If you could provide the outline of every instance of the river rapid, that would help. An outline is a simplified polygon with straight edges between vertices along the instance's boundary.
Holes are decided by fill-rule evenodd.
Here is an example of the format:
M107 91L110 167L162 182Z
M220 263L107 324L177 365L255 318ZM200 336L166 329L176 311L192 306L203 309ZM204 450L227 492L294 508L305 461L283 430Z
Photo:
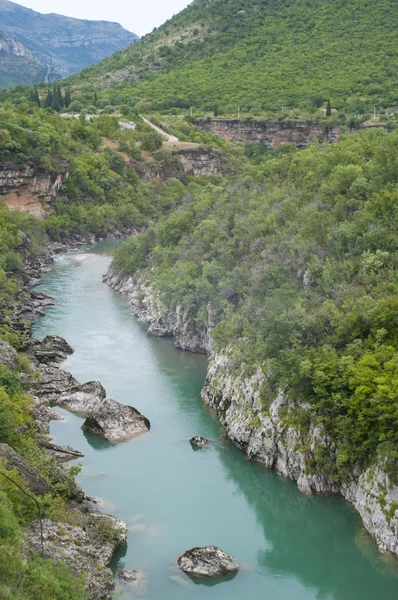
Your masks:
M52 272L46 275L39 289L58 301L34 327L33 335L41 339L50 333L63 336L76 350L62 366L80 381L101 380L109 396L120 402L133 405L151 420L152 429L149 434L114 447L80 430L83 419L59 409L65 420L52 423L51 432L58 444L71 445L85 454L78 480L86 493L104 499L104 510L124 520L129 529L127 550L116 557L113 566L116 572L122 568L143 569L149 576L147 600L327 600L396 600L398 596L398 568L396 559L379 554L373 541L365 532L355 511L339 497L306 497L298 491L296 484L246 460L242 453L222 438L222 427L200 399L200 392L205 380L207 361L205 357L177 350L170 339L151 338L146 335L147 326L137 322L130 312L126 300L101 282L111 260L112 242L78 253L71 253L57 258ZM234 579L211 585L194 582L176 568L176 558L191 547L217 545L237 559L243 568ZM213 440L210 449L194 451L188 441L193 435L201 435ZM123 598L132 598L125 586Z

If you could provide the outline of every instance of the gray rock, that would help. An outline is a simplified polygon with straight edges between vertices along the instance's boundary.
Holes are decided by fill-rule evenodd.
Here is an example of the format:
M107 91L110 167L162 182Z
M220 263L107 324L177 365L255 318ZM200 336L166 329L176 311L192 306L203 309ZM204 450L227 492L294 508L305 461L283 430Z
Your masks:
M8 370L15 370L18 365L18 354L14 348L7 342L1 339L0 340L0 364L5 366Z
M9 446L6 444L0 444L0 458L4 460L8 469L17 471L26 483L29 489L36 495L43 495L51 493L51 489L45 478L29 463Z
M128 593L132 594L135 596L142 596L146 594L148 586L148 575L144 571L138 570L128 569L124 569L118 573L118 577L127 585L128 589Z
M55 561L63 561L77 574L84 573L87 578L86 595L92 600L100 600L111 598L115 585L112 572L108 567L115 551L125 544L127 529L124 523L114 517L98 513L90 515L83 528L55 522L48 520L43 521L44 556ZM25 534L22 550L25 556L35 555L41 552L40 522L36 521L31 523ZM100 521L106 521L106 535L101 534L102 529ZM109 534L109 528L114 529L114 534Z
M38 343L33 350L33 355L40 363L50 365L53 363L59 363L65 360L68 355L72 354L74 350L62 337L52 335L46 337L43 341Z
M32 393L42 400L44 399L48 402L52 402L56 403L60 395L78 388L80 383L69 373L56 367L48 366L42 366L40 369L40 375L37 381L32 386Z
M194 446L198 448L203 448L209 445L209 440L201 436L196 436L192 438L191 438L190 442L192 446Z
M38 432L42 434L49 435L50 431L50 421L62 420L64 419L60 415L50 408L46 406L35 404L32 409L32 416L35 422Z
M150 421L134 408L126 405L120 404L114 400L106 398L94 408L93 408L82 427L84 431L101 437L112 443L117 443L137 436L150 430Z
M240 567L237 561L232 557L219 548L214 546L209 546L202 548L194 548L186 552L178 558L178 567L184 572L191 575L199 577L215 577L223 575L231 575L237 573Z
M98 382L87 382L87 383L73 387L65 392L60 394L55 401L57 405L66 409L71 412L84 415L89 415L100 405L101 405L106 396L105 388Z
M43 442L42 446L45 450L46 454L55 459L59 461L65 462L79 458L83 458L84 454L70 446L60 446L53 444L49 442Z

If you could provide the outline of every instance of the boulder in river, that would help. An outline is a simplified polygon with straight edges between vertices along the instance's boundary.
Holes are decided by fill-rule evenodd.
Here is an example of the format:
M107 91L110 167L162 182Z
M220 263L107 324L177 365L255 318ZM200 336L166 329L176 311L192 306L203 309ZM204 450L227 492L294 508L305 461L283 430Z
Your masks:
M74 353L74 349L62 337L54 335L49 335L41 342L37 342L33 348L32 353L39 363L50 365L54 363L56 364L63 361L70 355Z
M56 367L44 365L40 367L40 375L36 382L32 384L31 392L35 395L42 401L56 403L60 396L75 389L79 388L79 382L69 373Z
M101 437L112 443L116 443L130 439L135 437L150 430L150 424L149 420L133 407L121 404L109 398L105 398L102 402L97 405L90 413L83 425L82 429L87 432Z
M197 448L203 448L209 445L209 440L201 436L196 436L192 438L191 438L190 442L192 446L196 447Z
M128 592L136 596L142 596L146 594L148 586L148 575L144 571L132 569L124 569L118 573L118 577L128 586Z
M178 566L183 572L196 577L215 577L225 575L231 575L235 574L239 571L240 567L237 561L231 556L219 548L214 546L209 546L202 548L194 548L186 552L178 558Z
M18 354L14 348L7 342L1 339L0 340L0 365L4 366L9 370L15 370L18 365Z

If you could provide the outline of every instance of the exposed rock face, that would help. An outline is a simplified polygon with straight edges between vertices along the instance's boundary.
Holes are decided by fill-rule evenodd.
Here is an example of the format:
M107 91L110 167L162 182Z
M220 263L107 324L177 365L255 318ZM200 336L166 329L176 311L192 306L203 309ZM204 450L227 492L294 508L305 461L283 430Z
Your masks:
M146 594L148 586L148 575L144 571L138 570L128 569L124 569L118 573L118 577L125 583L129 593L135 596L143 596Z
M238 142L255 145L263 144L269 148L274 149L284 145L294 144L298 149L306 146L314 139L322 140L328 142L336 142L341 134L340 128L327 129L327 123L315 120L311 122L287 119L280 121L268 119L228 119L214 118L206 121L198 121L194 124L201 130L208 131L217 136L232 142Z
M26 483L29 489L36 495L43 495L51 493L51 489L49 485L42 475L29 463L9 446L6 444L0 444L0 458L5 462L8 469L18 471L18 472Z
M84 573L88 579L86 588L88 596L91 600L101 600L111 597L115 584L112 572L108 567L114 552L125 544L127 530L125 524L114 517L93 513L90 517L92 521L84 528L43 520L44 556L55 561L64 561L77 574ZM31 523L25 535L25 539L23 543L23 551L25 555L41 554L41 546L40 523L36 521ZM114 537L107 535L105 539L98 532L95 521L100 525L99 520L108 521L108 527L113 527L115 531Z
M15 349L7 342L0 339L0 365L4 366L10 370L15 370L18 365L18 355Z
M215 577L223 575L229 575L237 573L240 568L236 560L219 548L214 546L210 546L202 548L194 548L186 552L178 558L178 565L181 570L190 575L200 577Z
M142 180L147 182L158 177L164 180L171 178L181 179L188 175L194 175L200 177L218 174L224 175L228 172L228 168L226 160L218 150L202 148L198 144L197 147L189 148L181 148L177 147L164 155L160 161L132 161L132 164Z
M4 199L8 208L15 211L27 212L41 218L45 218L51 211L50 202L57 197L69 175L67 169L57 173L45 173L37 171L33 165L28 165L21 167L10 165L0 166L0 194L4 195Z
M38 398L47 402L48 403L56 403L58 398L64 393L78 389L79 383L71 374L56 367L48 366L42 366L40 369L40 376L37 382L34 383L32 387L32 391Z
M17 84L31 84L37 82L51 82L77 72L100 61L118 51L125 48L138 39L136 35L125 30L119 24L102 21L79 20L55 14L41 14L32 10L5 0L0 0L1 27L7 35L3 34L2 49L0 56L0 87L7 87Z
M309 430L305 433L289 425L288 415L294 408L281 393L269 406L265 407L261 395L261 389L265 381L265 376L260 367L253 376L248 378L238 371L229 357L214 354L210 361L207 379L202 395L203 399L214 409L225 428L229 439L242 449L250 459L261 462L268 468L273 468L283 475L297 482L300 490L304 493L341 493L358 511L365 527L374 538L381 550L398 554L398 487L384 470L383 464L374 465L364 470L357 468L344 483L338 484L326 473L314 468L317 448L324 448L333 464L336 458L336 445L325 433L320 425L310 424Z
M104 282L127 297L133 314L140 320L149 324L148 335L163 337L173 337L175 345L182 349L197 353L207 354L211 347L211 336L212 322L210 309L208 324L204 327L198 327L192 320L188 311L181 306L171 309L164 305L156 293L145 285L145 274L134 279L126 278L110 273L104 277Z
M209 440L203 437L199 436L194 436L196 437L191 438L190 442L192 446L194 446L198 448L203 448L209 445Z
M117 443L137 436L150 430L150 421L134 408L126 405L121 404L111 399L106 398L92 410L82 427L83 430L95 435L102 437L111 443Z
M43 442L42 446L45 450L46 454L52 458L58 461L65 462L79 458L83 458L84 454L70 446L60 446L53 444L49 442Z

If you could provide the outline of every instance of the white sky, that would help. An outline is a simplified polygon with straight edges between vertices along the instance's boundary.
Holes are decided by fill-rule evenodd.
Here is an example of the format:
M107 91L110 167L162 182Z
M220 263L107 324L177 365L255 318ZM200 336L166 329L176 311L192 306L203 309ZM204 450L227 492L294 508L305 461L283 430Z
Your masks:
M188 5L191 0L18 0L14 2L42 13L56 13L81 19L117 21L127 29L141 36L148 33Z

